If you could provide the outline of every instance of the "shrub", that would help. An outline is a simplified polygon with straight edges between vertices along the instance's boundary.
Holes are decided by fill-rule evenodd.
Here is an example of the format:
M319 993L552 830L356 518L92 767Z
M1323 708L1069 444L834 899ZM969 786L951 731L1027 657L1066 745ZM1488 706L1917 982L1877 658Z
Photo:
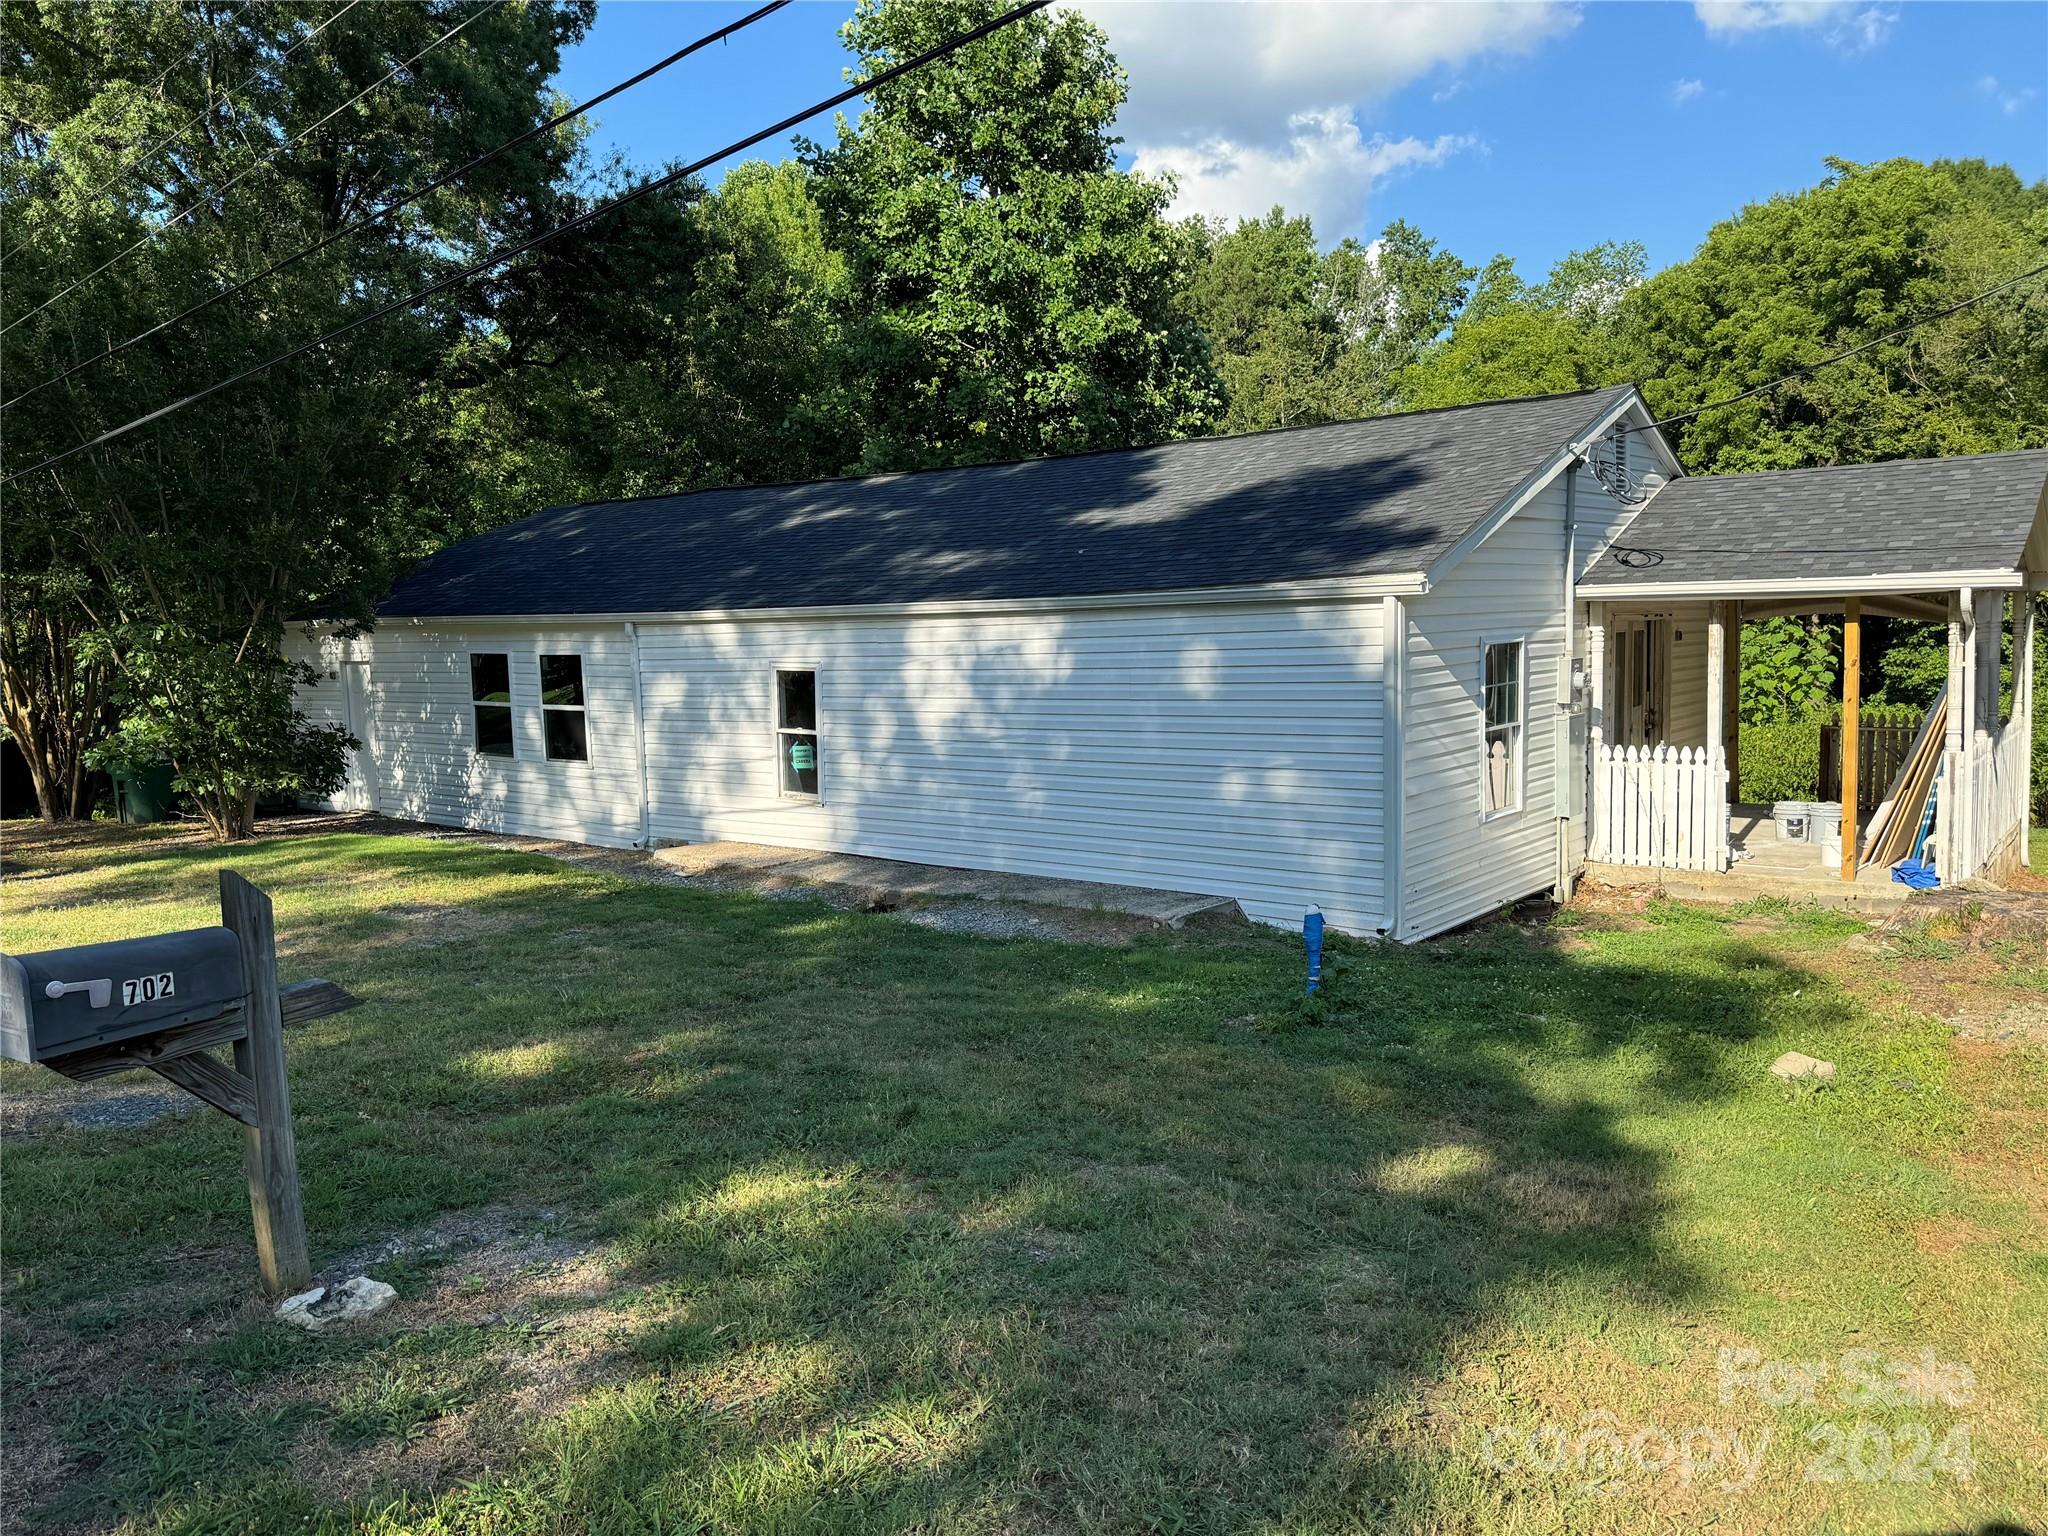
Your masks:
M1747 803L1770 803L1783 800L1811 801L1818 791L1820 717L1816 715L1801 719L1742 725L1740 735L1738 800Z

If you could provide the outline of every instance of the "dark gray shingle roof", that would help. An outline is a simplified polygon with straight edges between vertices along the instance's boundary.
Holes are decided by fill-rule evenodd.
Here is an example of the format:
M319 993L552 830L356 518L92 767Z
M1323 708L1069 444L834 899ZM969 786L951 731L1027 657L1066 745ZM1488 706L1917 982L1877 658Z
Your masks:
M2017 569L2048 481L2048 449L1995 454L1677 479L1662 489L1596 562L1585 579L1590 584L1649 588L1707 582L1789 582L1912 573L1976 572Z
M1311 427L988 466L767 487L742 487L552 509L441 551L399 582L379 610L390 617L642 613L1115 594L1422 571L1621 397L1626 387Z

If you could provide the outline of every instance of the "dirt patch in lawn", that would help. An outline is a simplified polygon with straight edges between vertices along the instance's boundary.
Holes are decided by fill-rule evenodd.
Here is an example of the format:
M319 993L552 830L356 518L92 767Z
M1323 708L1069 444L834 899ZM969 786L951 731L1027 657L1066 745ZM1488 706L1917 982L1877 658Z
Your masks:
M60 1530L50 1506L99 1454L74 1438L73 1427L114 1381L167 1400L229 1401L248 1419L297 1426L286 1460L297 1477L330 1499L358 1498L388 1484L424 1489L478 1473L517 1449L534 1419L560 1411L594 1385L624 1374L626 1319L614 1302L617 1278L605 1256L560 1228L552 1213L490 1209L452 1215L360 1246L321 1268L319 1284L366 1272L394 1283L400 1295L388 1312L352 1330L313 1340L274 1320L270 1301L254 1293L246 1249L167 1254L151 1283L38 1320L8 1307L8 1496L0 1510L0 1532Z

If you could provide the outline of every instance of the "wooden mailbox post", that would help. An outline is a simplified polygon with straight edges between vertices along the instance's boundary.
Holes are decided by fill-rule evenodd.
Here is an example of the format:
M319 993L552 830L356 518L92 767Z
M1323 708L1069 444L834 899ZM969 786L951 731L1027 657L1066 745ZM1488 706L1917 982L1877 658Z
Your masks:
M359 1001L334 983L315 979L280 988L277 977L273 909L270 898L233 871L220 872L221 927L233 936L240 957L241 995L210 1015L75 1048L69 1044L24 1054L78 1081L90 1081L142 1067L171 1082L242 1124L245 1166L263 1286L274 1295L307 1288L311 1278L283 1048L283 1028L353 1007ZM232 1045L232 1067L209 1052L220 1045ZM207 929L173 939L207 939ZM210 942L224 943L216 929Z

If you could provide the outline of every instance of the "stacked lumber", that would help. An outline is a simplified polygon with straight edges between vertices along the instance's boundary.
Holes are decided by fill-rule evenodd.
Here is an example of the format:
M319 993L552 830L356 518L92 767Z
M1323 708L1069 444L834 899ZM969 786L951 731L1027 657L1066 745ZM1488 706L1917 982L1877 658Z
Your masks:
M1872 816L1859 863L1888 867L1908 856L1925 810L1943 754L1947 705L1945 686L1930 707L1884 797Z

